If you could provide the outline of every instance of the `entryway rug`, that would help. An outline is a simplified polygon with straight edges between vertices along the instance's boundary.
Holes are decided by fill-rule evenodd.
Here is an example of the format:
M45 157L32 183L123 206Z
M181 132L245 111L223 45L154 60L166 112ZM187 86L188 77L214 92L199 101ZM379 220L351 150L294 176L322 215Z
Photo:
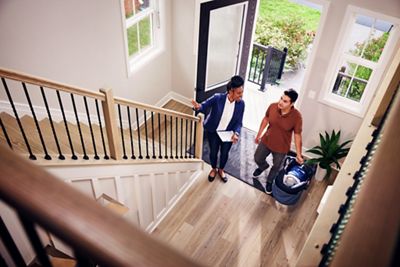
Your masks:
M269 170L264 171L257 179L253 179L253 173L257 166L254 160L254 153L256 149L257 145L254 141L257 133L249 129L242 127L241 134L239 140L237 144L233 144L230 151L227 163L225 167L225 172L234 177L264 192L265 188L266 180ZM207 137L205 131L204 135L203 146L203 154L202 159L206 162L210 164L209 153L209 145ZM267 160L272 167L272 156L270 155Z

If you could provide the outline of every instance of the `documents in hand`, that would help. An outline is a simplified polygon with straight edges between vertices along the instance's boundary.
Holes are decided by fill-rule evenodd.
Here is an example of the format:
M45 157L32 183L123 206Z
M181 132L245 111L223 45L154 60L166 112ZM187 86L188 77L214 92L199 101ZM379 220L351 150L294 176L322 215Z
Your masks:
M233 131L217 131L217 133L222 141L225 142L232 142L232 137L234 133Z

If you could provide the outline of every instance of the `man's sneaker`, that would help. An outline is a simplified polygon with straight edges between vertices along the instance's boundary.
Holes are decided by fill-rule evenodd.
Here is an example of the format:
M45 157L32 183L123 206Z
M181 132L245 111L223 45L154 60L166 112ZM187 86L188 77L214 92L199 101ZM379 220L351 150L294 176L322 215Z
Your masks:
M256 177L257 177L264 171L258 168L253 172L253 176Z
M272 183L268 182L266 184L266 191L265 189L266 194L270 194L268 195L272 194Z

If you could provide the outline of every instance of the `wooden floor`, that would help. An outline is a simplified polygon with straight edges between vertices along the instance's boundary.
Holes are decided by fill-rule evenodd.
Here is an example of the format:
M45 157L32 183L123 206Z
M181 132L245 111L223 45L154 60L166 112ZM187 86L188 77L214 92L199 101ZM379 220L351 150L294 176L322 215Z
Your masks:
M272 197L230 176L228 183L224 184L218 178L212 183L208 182L207 177L210 167L206 164L206 169L202 175L182 198L174 209L153 232L154 236L164 241L195 260L207 266L294 266L298 255L317 216L316 209L326 187L326 183L313 181L308 190L304 192L301 199L295 206L290 208L276 203Z

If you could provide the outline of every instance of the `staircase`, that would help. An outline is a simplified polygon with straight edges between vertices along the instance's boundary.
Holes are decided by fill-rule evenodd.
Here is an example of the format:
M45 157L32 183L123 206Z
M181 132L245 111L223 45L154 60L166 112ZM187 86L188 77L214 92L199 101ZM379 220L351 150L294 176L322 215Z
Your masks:
M173 207L202 171L203 164L201 160L202 130L200 119L193 116L190 108L175 101L171 101L161 108L112 96L111 90L102 90L98 93L11 71L0 69L0 75L6 99L0 102L0 144L9 148L2 148L0 155L4 164L9 153L11 158L15 156L6 151L10 149L37 165L45 167L47 171L77 190L92 199L98 199L103 193L129 208L123 220L131 226L136 226L147 232L151 232ZM65 238L59 229L55 230L33 216L29 216L29 223L43 225L51 235L46 235L39 231L39 235L42 241L42 245L33 244L34 251L24 245L34 242L21 231L20 219L10 207L15 207L19 214L21 209L6 197L10 188L3 186L4 192L0 192L0 212L6 227L15 241L17 250L22 251L20 258L26 263L30 262L34 256L40 255L45 245L51 243L68 255L77 257L76 244ZM90 259L103 264L109 260L103 261L97 253L90 253ZM44 205L42 209L58 213L58 207ZM45 198L59 197L53 194L54 189L48 189ZM10 172L18 176L23 169L20 167ZM10 178L5 176L7 170L0 177L6 183ZM8 251L6 262L12 262L10 255L15 254ZM18 165L27 164L17 158L10 161L21 161ZM21 198L28 199L32 197L24 193ZM23 212L31 213L29 204ZM27 177L21 183L31 183ZM98 216L110 216L106 211ZM154 259L146 259L140 265L149 260L158 262ZM193 265L189 261L184 265L189 266ZM111 266L120 266L114 262ZM180 266L175 264L171 261L172 266ZM139 256L137 263L141 261Z

